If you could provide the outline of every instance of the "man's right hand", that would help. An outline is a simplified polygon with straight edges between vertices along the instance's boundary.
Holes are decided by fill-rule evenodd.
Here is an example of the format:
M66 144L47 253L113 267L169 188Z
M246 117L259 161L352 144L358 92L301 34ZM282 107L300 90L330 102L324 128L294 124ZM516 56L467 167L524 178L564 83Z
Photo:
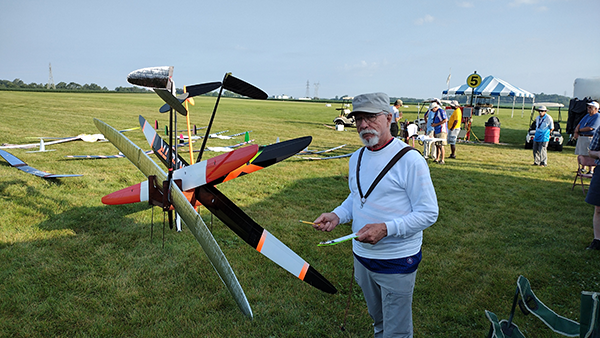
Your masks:
M313 227L318 230L325 231L331 231L338 225L340 220L338 216L334 213L323 213L316 219L315 219L313 223L314 223Z

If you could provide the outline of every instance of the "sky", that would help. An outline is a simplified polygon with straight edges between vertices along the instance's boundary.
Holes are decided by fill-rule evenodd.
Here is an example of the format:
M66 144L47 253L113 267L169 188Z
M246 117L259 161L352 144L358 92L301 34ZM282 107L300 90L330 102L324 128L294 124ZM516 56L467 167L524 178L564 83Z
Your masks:
M600 77L600 0L466 0L274 1L269 0L189 1L159 1L0 0L0 80L20 79L26 83L48 83L50 63L54 82L96 83L109 89L132 86L126 80L127 75L136 69L159 66L174 66L173 79L177 87L221 80L227 72L262 89L271 96L286 95L298 98L308 95L324 98L373 92L385 92L391 97L440 98L443 90L464 84L467 77L475 71L483 77L492 75L533 93L572 95L575 78Z

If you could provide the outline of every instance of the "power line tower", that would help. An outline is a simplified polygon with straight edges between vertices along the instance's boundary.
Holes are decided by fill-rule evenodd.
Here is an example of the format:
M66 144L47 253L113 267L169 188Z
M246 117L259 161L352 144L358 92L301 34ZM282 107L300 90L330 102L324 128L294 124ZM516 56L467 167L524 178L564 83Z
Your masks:
M309 80L307 80L306 87L306 93L305 97L308 98L309 96L309 91L310 87Z
M48 88L46 89L56 89L53 79L51 64L50 62L49 65L49 79L46 87Z
M317 99L319 98L318 93L320 83L318 82L316 83L314 83L314 98Z

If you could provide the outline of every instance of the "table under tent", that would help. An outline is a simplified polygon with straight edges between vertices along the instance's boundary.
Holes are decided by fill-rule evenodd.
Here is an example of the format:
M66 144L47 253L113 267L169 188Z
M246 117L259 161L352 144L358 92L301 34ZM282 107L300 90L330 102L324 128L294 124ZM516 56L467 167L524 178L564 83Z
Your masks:
M522 98L522 118L524 114L524 107L525 99L528 98L532 99L532 105L535 101L535 95L529 92L511 84L503 80L490 75L485 78L478 87L474 88L469 87L467 84L445 90L441 93L448 96L455 95L463 95L470 96L472 100L466 100L472 102L477 100L477 97L498 97L498 110L500 103L500 96L513 96L513 103L511 117L513 117L516 98Z

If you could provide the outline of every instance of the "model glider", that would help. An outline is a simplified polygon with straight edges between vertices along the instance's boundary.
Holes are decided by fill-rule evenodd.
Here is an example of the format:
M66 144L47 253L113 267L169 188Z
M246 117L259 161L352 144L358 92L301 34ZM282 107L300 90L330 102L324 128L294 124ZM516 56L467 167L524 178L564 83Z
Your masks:
M218 156L207 161L200 162L210 131L213 122L220 97L224 88L240 94L254 98L266 99L267 95L259 89L241 80L235 78L227 73L224 78L198 157L198 163L187 168L185 161L173 152L172 144L173 132L170 137L171 142L166 144L147 123L141 116L140 124L148 141L152 146L159 158L166 163L169 169L169 175L167 181L163 181L162 201L171 201L168 195L171 190L165 190L165 187L173 187L172 180L181 179L182 190L187 190L189 205L197 205L198 200L206 203L211 211L251 246L302 280L326 292L333 293L337 292L336 288L295 253L253 221L215 188L214 185L256 170L262 169L258 163L265 165L269 165L291 156L307 146L310 142L310 137L304 138L308 143L303 142L294 152L283 155L278 153L279 147L271 148L267 155L261 159L263 152L245 164L216 180L200 182L195 182L196 188L192 190L186 180L203 180L201 172L188 175L177 174L181 172L187 173L189 168L198 166L203 163L213 163L214 159L226 157L234 159L238 153L253 146L243 148ZM154 90L173 110L183 114L177 106L182 103L169 91ZM132 196L132 191L127 188L102 198L104 203L122 193ZM150 179L147 184L148 190L156 191L160 189L155 179ZM145 184L141 183L139 193L133 192L133 195L141 196ZM155 205L156 200L149 191L149 201ZM173 203L174 208L179 212L177 204ZM260 236L257 242L255 237L257 232ZM162 207L164 211L168 207L168 203ZM212 198L206 199L209 194ZM121 150L126 155L130 158L127 153Z
M249 245L300 279L325 292L332 293L338 291L331 284L299 256L254 221L231 201L216 189L215 185L258 170L281 161L291 156L307 146L311 142L311 137L304 137L267 146L261 149L255 157L242 166L217 179L209 181L193 190L184 191L192 205L196 206L202 204L229 227ZM106 196L101 200L105 204L122 204L146 201L150 200L148 182L143 182L137 185L118 191ZM155 132L144 118L140 116L140 123L148 141L156 151L157 156L166 164L167 160L164 149L168 146ZM216 161L226 155L234 155L247 147L209 159L209 163ZM179 159L174 167L178 168L184 161ZM173 176L179 178L178 171L183 169L177 169Z
M67 158L76 159L103 159L122 158L126 156L121 153L120 154L114 155L68 155L64 156ZM147 155L152 154L153 154L153 150L150 150L145 152Z
M310 154L318 154L331 152L342 148L347 145L345 144L331 148L319 151L315 150L309 150L308 148L298 153L299 155Z
M352 156L353 153L347 153L349 154L337 155L338 156L320 157L302 156L298 156L296 157L301 158L307 160L323 160L336 159L348 157Z
M253 139L251 140L250 140L233 145L228 146L216 147L206 147L205 151L220 152L228 152L232 151L236 148L253 142L255 140Z
M81 140L81 141L94 143L98 141L103 142L108 140L101 134L81 134L71 137L64 137L60 138L50 137L39 137L40 141L39 143L23 144L4 144L0 145L0 149L27 149L39 147L41 152L45 150L45 146L63 143ZM121 132L125 132L137 129L140 127L136 127L119 131ZM46 142L43 140L53 140L55 141Z
M52 179L68 177L78 177L84 175L76 174L53 174L46 172L40 170L27 165L27 164L15 156L8 152L0 149L0 156L4 158L11 166L16 168L24 172L40 177L47 179Z
M245 315L252 318L252 311L242 288L226 258L219 246L201 218L176 184L169 184L168 187L172 203L208 257L211 263L226 286L234 298L238 306ZM100 131L137 167L145 176L155 176L158 182L165 182L167 178L167 174L138 147L128 139L110 126L99 120L95 119L94 122Z

